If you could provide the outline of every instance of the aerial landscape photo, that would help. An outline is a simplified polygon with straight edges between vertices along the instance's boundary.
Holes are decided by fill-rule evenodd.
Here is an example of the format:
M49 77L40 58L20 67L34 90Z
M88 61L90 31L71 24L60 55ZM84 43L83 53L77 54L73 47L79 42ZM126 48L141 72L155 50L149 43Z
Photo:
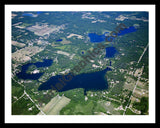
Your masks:
M149 50L148 27L149 23L147 11L64 11L12 11L11 16L12 25L11 23L12 34L11 32L12 71L11 82L12 82L11 101L12 115L88 115L149 115Z

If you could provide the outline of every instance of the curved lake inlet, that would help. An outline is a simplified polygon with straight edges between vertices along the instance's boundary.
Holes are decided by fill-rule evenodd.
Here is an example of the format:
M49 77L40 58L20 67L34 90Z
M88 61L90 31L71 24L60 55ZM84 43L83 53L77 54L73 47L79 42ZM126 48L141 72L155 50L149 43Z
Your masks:
M54 60L48 59L43 59L43 62L29 63L22 66L21 72L17 73L16 75L18 78L26 80L27 79L36 80L40 78L44 73L38 73L32 74L26 73L26 72L31 65L34 65L38 68L43 67L48 67L52 65L53 61Z

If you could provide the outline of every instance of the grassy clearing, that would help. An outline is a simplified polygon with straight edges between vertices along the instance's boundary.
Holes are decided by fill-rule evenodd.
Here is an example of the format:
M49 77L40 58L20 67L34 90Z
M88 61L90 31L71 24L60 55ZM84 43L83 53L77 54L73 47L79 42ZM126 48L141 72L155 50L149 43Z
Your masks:
M23 27L27 27L33 24L27 23L23 23L23 24L19 26Z
M64 46L57 46L54 48L64 50L65 49L69 46L66 45L62 45Z
M135 113L131 111L131 110L127 108L125 115L139 115Z
M70 104L69 104L64 108L61 110L60 114L63 115L93 115L93 110L95 105L93 101L78 103L77 105L77 102L71 101Z
M65 38L61 38L63 39L61 42L61 44L69 44L73 42L70 41L65 39Z
M44 109L43 107L42 110L45 114L50 115L58 115L60 110L67 105L70 101L70 99L64 96L62 96L62 97L57 95L56 97L52 98L50 102L45 106L44 105Z
M12 104L16 99L14 98L18 98L17 99L23 94L24 90L24 88L19 84L12 79Z
M94 104L91 100L89 103L85 105L81 104L78 104L75 108L75 114L77 115L81 114L79 115L92 115L92 109L93 111Z

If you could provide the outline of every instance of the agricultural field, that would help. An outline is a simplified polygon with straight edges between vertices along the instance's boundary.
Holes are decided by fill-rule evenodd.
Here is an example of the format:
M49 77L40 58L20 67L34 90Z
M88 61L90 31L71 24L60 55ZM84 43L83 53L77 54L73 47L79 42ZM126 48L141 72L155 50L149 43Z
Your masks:
M51 100L47 105L42 108L42 111L47 115L58 115L61 109L67 105L68 103L69 105L70 99L64 96L60 96L58 95L53 98ZM40 115L41 115L41 113L37 114Z

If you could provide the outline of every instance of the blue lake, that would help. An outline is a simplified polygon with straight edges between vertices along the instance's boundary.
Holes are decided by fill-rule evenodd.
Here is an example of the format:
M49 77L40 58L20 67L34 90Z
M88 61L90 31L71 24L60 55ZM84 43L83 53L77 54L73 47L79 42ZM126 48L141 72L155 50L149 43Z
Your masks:
M64 39L59 39L57 40L56 41L56 42L60 42Z
M39 62L33 63L37 68L42 67L48 67L52 65L53 61L52 59L43 59L43 62Z
M52 65L53 61L54 60L48 59L43 59L43 62L29 63L22 66L21 72L17 73L16 75L18 78L26 80L27 79L36 80L40 78L44 73L29 74L25 72L28 70L29 66L34 65L38 68L43 67L48 67Z
M105 41L105 34L101 35L97 35L96 33L89 33L88 35L90 39L90 42L94 43L97 42L101 42Z
M108 58L113 58L114 57L116 53L118 53L115 47L107 47L106 49L106 53L105 57Z
M116 37L112 37L108 32L105 32L105 33L101 35L97 35L96 33L89 33L88 36L90 38L90 42L93 43L99 43L107 40L111 42L113 42ZM113 58L114 57L116 53L118 53L115 47L107 47L106 49L106 53L105 57L108 58ZM122 31L121 29L117 35L120 36L133 32L137 31L137 29L135 27L131 26L131 27L123 29ZM107 33L107 37L106 35Z
M123 29L124 30L120 30L120 33L119 31L118 36L124 35L130 33L137 31L137 29L135 27L131 26L131 27Z
M96 33L89 33L88 36L90 38L90 42L93 43L99 43L105 41L107 37L108 42L109 41L111 42L116 38L114 37L113 37L109 34L106 38L105 34L108 34L108 32L105 32L105 33L101 35L97 35ZM124 35L129 33L137 31L138 30L134 27L132 26L128 28L126 28L124 29L119 31L118 36Z
M106 79L105 76L105 75L107 71L111 71L111 69L107 67L107 68L101 71L89 73L85 73L73 76L72 80L68 81L70 82L65 82L65 86L63 82L63 87L57 90L60 92L61 92L77 88L82 88L86 91L85 92L88 90L103 90L108 88L108 84ZM28 70L29 66L34 65L38 68L43 67L47 67L52 65L53 61L53 60L48 59L44 59L43 62L29 63L22 66L21 72L20 72L16 74L18 78L26 80L27 79L33 80L37 80L45 73L41 72L43 73L30 74L25 72ZM38 90L45 90L52 89L51 86L51 85L55 86L57 84L55 83L60 83L60 79L64 80L63 79L64 76L67 80L67 78L69 78L64 75L58 75L51 77L49 80L43 83L39 86Z
M43 11L37 11L37 14L43 13Z
M74 76L73 76L71 80L67 82L66 83L63 79L64 76L67 80L68 77L64 75L59 75L51 77L49 80L39 86L38 90L45 90L52 89L51 85L52 86L54 87L59 89L56 89L60 92L61 92L77 88L82 88L87 91L88 90L103 90L108 88L108 84L106 79L105 76L105 75L107 71L111 71L111 69L107 67L107 68L101 71L89 73L81 74ZM58 83L63 83L61 84L64 85L59 88L55 86ZM59 82L62 80L63 80L63 82Z
M23 14L22 15L22 16L26 16L33 17L33 14L31 13L25 13Z

